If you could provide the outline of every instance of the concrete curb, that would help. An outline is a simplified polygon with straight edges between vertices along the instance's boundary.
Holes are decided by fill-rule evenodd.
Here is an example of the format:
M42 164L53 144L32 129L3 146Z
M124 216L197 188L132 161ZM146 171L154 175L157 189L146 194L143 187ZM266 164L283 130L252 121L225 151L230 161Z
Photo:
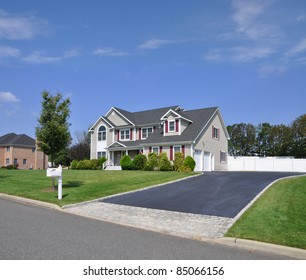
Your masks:
M306 250L290 247L279 245L250 240L244 239L234 238L225 237L218 239L214 240L215 243L230 246L242 248L250 250L262 251L271 252L276 254L283 255L294 258L302 260L306 260Z
M9 200L16 201L29 205L37 206L50 209L63 211L63 209L59 206L54 204L41 201L31 199L27 198L20 197L6 194L0 193L0 198L3 198Z

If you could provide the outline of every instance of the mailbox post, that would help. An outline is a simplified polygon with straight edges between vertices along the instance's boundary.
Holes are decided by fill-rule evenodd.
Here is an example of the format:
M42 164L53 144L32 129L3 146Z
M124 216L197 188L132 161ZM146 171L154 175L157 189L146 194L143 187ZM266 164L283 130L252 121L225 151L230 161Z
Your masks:
M55 176L58 180L58 199L61 200L62 198L62 167L60 164L58 168L48 168L47 171L47 177L51 177L53 179Z

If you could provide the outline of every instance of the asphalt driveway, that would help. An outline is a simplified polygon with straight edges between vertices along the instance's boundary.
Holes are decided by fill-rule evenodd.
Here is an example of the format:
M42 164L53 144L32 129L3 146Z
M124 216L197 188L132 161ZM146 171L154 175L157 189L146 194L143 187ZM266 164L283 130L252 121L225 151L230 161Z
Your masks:
M102 202L116 204L139 207L172 211L197 214L219 216L233 218L258 194L269 184L279 178L296 175L301 175L301 173L283 172L210 172L202 175L178 182L169 184L162 186L132 193L112 197L101 200Z

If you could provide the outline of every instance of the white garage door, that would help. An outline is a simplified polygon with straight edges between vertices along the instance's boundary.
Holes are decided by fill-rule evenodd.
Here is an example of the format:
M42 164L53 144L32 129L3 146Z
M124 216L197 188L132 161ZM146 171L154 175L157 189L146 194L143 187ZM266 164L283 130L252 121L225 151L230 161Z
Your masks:
M194 159L196 164L195 169L194 171L199 172L199 171L203 171L203 162L202 151L200 150L195 150L194 153Z

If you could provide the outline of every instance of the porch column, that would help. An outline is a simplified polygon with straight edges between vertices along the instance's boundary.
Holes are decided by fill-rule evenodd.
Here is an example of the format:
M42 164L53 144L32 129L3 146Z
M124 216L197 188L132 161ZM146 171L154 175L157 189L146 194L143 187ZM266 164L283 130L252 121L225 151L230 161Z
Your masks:
M128 155L128 150L125 151L126 155Z

